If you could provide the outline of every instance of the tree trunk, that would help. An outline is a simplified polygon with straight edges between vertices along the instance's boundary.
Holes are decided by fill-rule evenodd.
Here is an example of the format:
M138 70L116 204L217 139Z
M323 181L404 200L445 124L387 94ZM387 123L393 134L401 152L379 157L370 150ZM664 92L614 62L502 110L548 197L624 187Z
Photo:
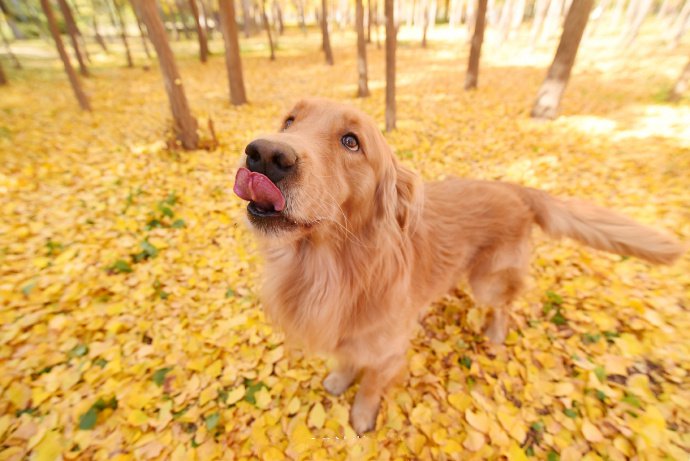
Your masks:
M174 121L173 126L177 139L185 149L196 149L198 145L197 120L192 116L184 90L181 79L168 39L164 26L158 13L155 0L136 0L144 22L147 28L148 35L156 51Z
M357 56L358 78L358 97L365 97L369 96L367 66L366 43L364 29L364 15L363 0L356 0L356 18L357 40Z
M250 37L252 31L251 28L251 24L252 22L250 13L251 5L250 0L241 0L243 21L243 29L245 38Z
M506 0L501 11L499 23L499 43L505 42L509 34L511 21L513 10L514 4L514 0Z
M393 0L385 0L386 34L386 99L385 122L387 132L394 130L396 126L396 103L395 99L396 49L396 36L397 32L395 23L394 12L395 5Z
M561 11L564 1L565 0L551 0L547 13L545 21L542 30L540 41L548 40L555 32L559 27L561 16Z
M369 44L372 42L372 21L373 17L372 4L372 0L368 0L367 3L367 36L366 43Z
M327 0L322 0L321 28L322 30L322 43L325 54L326 63L329 65L333 65L334 61L331 47L328 26Z
M5 35L3 30L0 27L0 36L1 36L6 49L8 54L12 60L16 69L22 69L21 63L13 52L10 45L9 41Z
M191 29L188 25L186 20L185 9L185 5L183 0L175 0L175 4L177 8L178 15L180 19L183 28L184 34L186 39L190 39L192 35Z
M638 2L637 7L634 11L634 13L631 18L626 32L622 40L623 46L627 48L634 42L644 21L648 14L652 6L652 0L642 0Z
M5 73L4 69L2 65L2 63L0 60L0 86L3 86L8 84L8 80Z
M579 46L594 0L578 0L573 2L566 18L561 39L554 60L538 93L537 99L531 113L532 118L553 119L557 117L560 107L561 99L569 79Z
M669 96L669 100L674 102L679 100L683 94L687 91L688 85L690 81L690 59L685 66L681 74L675 84Z
M470 54L465 82L464 90L476 89L478 81L479 64L486 20L487 0L479 0L476 15L476 19Z
M89 100L82 88L78 77L71 64L60 35L57 22L49 2L49 0L41 0L41 5L47 20L48 26L55 42L59 54L64 66L74 93L82 109L89 111L91 110Z
M422 8L423 13L422 32L422 39L421 44L422 48L427 48L427 33L429 25L429 15L428 0L424 0L424 4Z
M146 55L149 60L151 59L151 55L149 49L147 35L144 30L144 26L142 24L141 13L138 9L137 1L133 0L130 0L130 4L132 8L140 35L141 41ZM148 68L148 66L145 67Z
M687 28L690 21L690 0L686 0L686 1L671 28L670 46L674 49L679 45L682 37Z
M535 6L535 12L531 30L530 35L530 39L531 47L534 48L541 34L542 29L546 15L550 2L550 0L537 0Z
M121 6L118 2L118 0L113 0L113 2L118 21L118 25L120 30L120 35L126 52L127 64L128 67L133 67L133 62L132 57L128 43L125 27L125 25L122 14L122 10ZM144 0L142 1L148 1Z
M225 55L229 84L231 104L236 105L241 105L247 103L247 100L243 78L239 44L238 31L235 14L234 0L219 0L219 4L220 22L225 44Z
M64 19L65 23L80 69L80 73L84 76L89 76L89 72L84 60L80 47L78 36L79 33L73 16L70 8L66 1L67 0L58 0L58 4Z
M204 19L204 29L206 36L207 41L213 39L212 33L212 29L209 24L209 13L208 8L206 4L206 0L200 0L201 9L201 13ZM211 54L210 51L207 53Z
M279 35L283 35L284 31L284 24L283 11L279 1L278 0L274 0L274 4L276 13L276 17L278 25L278 31Z
M202 27L199 15L199 10L195 0L188 0L189 6L193 17L195 22L199 44L200 61L204 64L207 60L208 56L208 44L206 34Z
M590 38L594 36L596 31L607 8L611 0L602 0L598 6L594 9L591 15L589 22L589 27L587 28L587 32L584 39L586 41Z
M100 33L97 18L97 8L96 1L92 0L92 11L93 9L92 23L94 31L95 39L101 47L105 53L109 53L106 43L104 39Z
M626 0L616 0L614 8L611 19L611 29L617 29L621 18L624 5Z
M265 0L261 0L261 12L262 22L267 35L270 51L270 60L273 61L275 60L275 53L274 44L271 32L271 29L266 12L265 5Z
M299 25L303 33L307 34L306 24L305 11L304 0L293 0L293 2L298 14Z

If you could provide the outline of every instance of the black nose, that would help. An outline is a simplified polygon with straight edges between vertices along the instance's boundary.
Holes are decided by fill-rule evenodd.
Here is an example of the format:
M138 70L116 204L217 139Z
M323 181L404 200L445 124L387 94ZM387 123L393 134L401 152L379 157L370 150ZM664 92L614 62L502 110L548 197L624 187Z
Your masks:
M284 143L276 142L263 139L257 139L246 146L245 151L247 157L246 164L248 169L253 172L257 172L263 174L276 184L295 170L297 156L293 148Z

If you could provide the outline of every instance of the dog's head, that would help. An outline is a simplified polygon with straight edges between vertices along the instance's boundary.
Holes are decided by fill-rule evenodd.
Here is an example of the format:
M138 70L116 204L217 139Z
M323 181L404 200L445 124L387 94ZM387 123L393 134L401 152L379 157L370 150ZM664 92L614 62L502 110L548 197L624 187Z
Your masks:
M418 188L416 175L400 165L373 120L358 110L345 105L321 99L308 99L299 102L285 116L277 133L261 136L246 146L243 166L238 172L234 189L241 198L249 201L247 209L250 223L259 234L270 237L298 238L317 232L339 229L346 234L356 232L378 223L386 223L407 229L414 214L413 205Z

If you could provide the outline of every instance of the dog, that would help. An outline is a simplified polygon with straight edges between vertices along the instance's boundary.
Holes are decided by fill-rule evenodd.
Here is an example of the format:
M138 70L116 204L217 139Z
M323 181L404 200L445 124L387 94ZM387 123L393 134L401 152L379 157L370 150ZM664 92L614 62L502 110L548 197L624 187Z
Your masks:
M670 265L685 250L676 239L607 210L578 200L556 198L542 191L509 183L454 178L423 184L417 174L399 163L373 119L352 107L322 99L308 99L298 102L285 117L278 132L258 138L247 145L234 185L235 194L248 202L247 217L265 259L265 277L261 297L269 319L284 331L288 342L299 343L305 350L333 355L339 364L323 381L326 391L340 396L360 374L361 381L350 411L350 423L358 435L373 430L383 393L404 366L406 351L421 310L466 278L477 304L492 307L492 315L485 332L492 343L503 343L509 326L509 308L523 287L529 259L531 231L535 223L552 238L568 237L593 248Z

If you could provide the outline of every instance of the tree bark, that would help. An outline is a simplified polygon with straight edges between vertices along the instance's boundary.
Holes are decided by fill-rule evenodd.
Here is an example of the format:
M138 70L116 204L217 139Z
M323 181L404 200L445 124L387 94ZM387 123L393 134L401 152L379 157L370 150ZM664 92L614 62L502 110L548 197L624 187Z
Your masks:
M225 55L228 77L230 93L230 100L233 105L241 105L247 103L247 100L243 78L240 54L238 32L235 14L234 0L219 0L218 5L219 5L220 21L225 44Z
M690 59L685 66L674 86L669 96L669 100L674 102L679 100L683 94L687 91L690 80Z
M109 52L105 41L103 37L100 33L97 18L97 8L96 1L92 0L92 11L93 9L92 23L94 31L95 39L101 47L105 53Z
M372 42L372 19L373 15L372 6L372 0L368 0L367 3L367 36L366 43L368 44Z
M79 33L73 15L69 6L65 0L58 0L58 4L62 14L74 51L76 57L80 68L80 73L84 76L89 76L89 72L84 60L78 37Z
M396 126L396 112L395 89L396 65L396 34L397 32L395 23L394 12L395 5L393 0L385 0L386 34L385 46L386 48L386 99L385 122L387 132L394 130Z
M195 0L188 0L191 12L195 22L199 44L200 61L204 64L207 60L208 56L208 44L206 34L202 27L199 14L199 10Z
M565 0L551 0L547 13L545 21L541 32L540 41L548 40L551 36L558 28L561 18L561 11L564 1Z
M5 35L1 28L0 29L0 36L2 36L2 39L8 54L12 60L16 69L22 69L22 66L16 55L13 52L10 45L9 41Z
M530 35L530 39L531 47L534 48L536 44L541 33L544 22L546 15L550 2L550 0L537 0L535 6L535 12L531 30Z
M125 24L123 19L121 6L118 2L118 0L113 0L114 8L117 16L121 39L123 43L126 52L127 64L129 68L134 67L131 53L128 42L125 28Z
M594 0L577 0L572 3L567 15L559 45L553 62L543 83L538 93L537 99L531 113L531 117L545 119L555 119L559 113L561 100L569 79L576 56Z
M212 29L209 24L209 9L206 3L206 0L200 0L201 9L201 13L204 19L204 28L207 40L212 40L213 38L212 32L213 33ZM210 52L209 50L209 54L211 54Z
M177 12L181 22L183 28L184 34L186 39L190 39L192 34L191 28L188 26L185 15L185 3L181 0L175 0L175 4L177 8Z
M142 46L148 59L151 59L151 55L149 50L148 41L147 35L144 30L144 26L142 24L141 13L138 8L138 6L135 0L130 0L130 4L132 8L140 35Z
M3 86L8 84L8 80L7 78L3 67L1 61L0 62L0 86Z
M282 8L279 1L278 0L274 0L273 5L274 5L275 17L276 21L277 19L277 26L279 35L283 35L284 31L284 24L283 13Z
M642 25L652 6L652 0L640 0L637 4L629 23L627 30L622 40L623 46L627 48L633 43L637 36Z
M250 0L241 0L243 21L243 29L245 38L251 37L252 29L251 24L252 22L250 12L251 7Z
M60 35L56 19L50 5L49 0L40 0L42 8L46 17L49 28L55 42L58 53L61 59L73 90L81 108L88 111L91 111L89 100L82 88L78 77L71 64Z
M144 22L147 28L148 35L157 53L160 68L173 117L173 129L178 140L185 149L196 149L198 145L197 122L191 113L174 56L172 52L164 26L158 13L155 0L136 0Z
M261 13L262 21L264 28L266 32L270 50L270 60L273 61L275 60L275 53L274 44L271 32L271 29L266 12L265 5L265 0L261 0Z
M428 0L424 0L424 4L422 8L423 16L422 29L422 39L421 44L422 48L427 48L427 33L429 25L429 11Z
M358 97L365 97L369 96L367 68L366 40L364 30L364 15L363 0L356 0L356 20L357 42L357 56L358 78Z
M476 89L478 81L479 64L486 20L487 0L479 0L476 15L475 25L467 71L465 82L464 90Z
M321 28L322 30L322 43L326 61L327 65L333 65L334 61L331 47L328 26L327 0L322 0Z

